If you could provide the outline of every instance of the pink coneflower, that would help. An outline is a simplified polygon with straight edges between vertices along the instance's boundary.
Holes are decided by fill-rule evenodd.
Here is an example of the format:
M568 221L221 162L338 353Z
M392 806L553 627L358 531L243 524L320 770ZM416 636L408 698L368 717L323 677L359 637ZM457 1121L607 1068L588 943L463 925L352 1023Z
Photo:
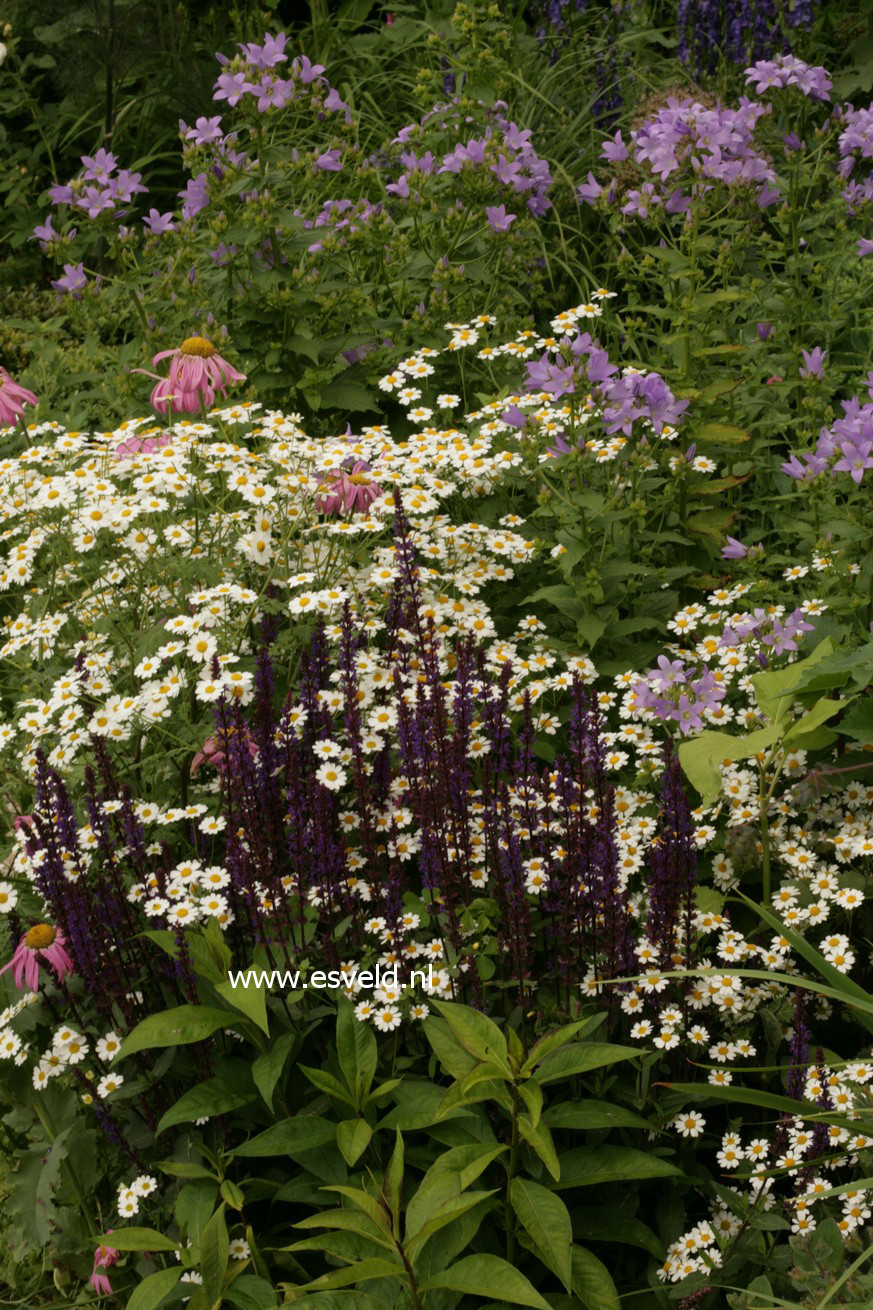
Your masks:
M171 358L168 378L158 378L151 395L151 404L158 413L199 413L202 405L208 408L214 403L216 391L224 397L228 384L246 381L246 376L236 370L220 356L214 345L206 337L192 336L183 341L179 348L158 352L153 358L153 365L166 358ZM155 377L145 370L134 370Z
M334 468L324 475L324 480L318 490L316 505L319 512L332 515L356 512L366 513L373 502L385 494L383 488L376 482L369 464L357 459L350 468Z
M117 460L122 461L131 459L138 454L151 454L169 444L173 440L172 433L161 433L156 436L140 438L134 435L127 438L116 447L114 453Z
M90 1282L98 1294L111 1295L113 1290L108 1277L97 1270L109 1268L119 1259L120 1251L101 1244L95 1249L93 1267ZM114 1230L108 1229L109 1234Z
M6 369L0 366L0 426L14 426L22 414L24 405L34 406L39 403L34 393L15 382Z
M54 926L43 923L34 926L23 936L10 961L0 971L0 975L10 968L14 968L14 982L19 991L23 990L22 978L29 990L37 992L39 983L39 961L40 957L52 968L61 983L74 972L74 964L65 950L66 940L61 930Z

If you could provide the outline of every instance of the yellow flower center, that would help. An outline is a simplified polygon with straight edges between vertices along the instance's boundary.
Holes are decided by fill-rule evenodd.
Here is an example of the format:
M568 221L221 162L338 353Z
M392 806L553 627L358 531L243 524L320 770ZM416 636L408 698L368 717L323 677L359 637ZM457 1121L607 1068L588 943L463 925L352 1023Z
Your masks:
M31 928L25 935L25 945L32 950L44 949L52 945L56 938L57 934L56 928L47 924L38 924Z
M215 348L207 338L200 336L191 336L183 341L179 349L182 354L209 358L217 353Z
M356 473L348 476L348 481L354 485L368 486L372 484L373 480L371 473Z

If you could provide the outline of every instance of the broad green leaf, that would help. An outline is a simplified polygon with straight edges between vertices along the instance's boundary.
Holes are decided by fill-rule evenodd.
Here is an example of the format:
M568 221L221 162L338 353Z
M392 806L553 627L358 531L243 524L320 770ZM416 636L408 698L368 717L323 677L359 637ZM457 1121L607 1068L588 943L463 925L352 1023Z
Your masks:
M158 1135L173 1125L191 1122L204 1117L212 1118L240 1108L254 1099L255 1093L244 1078L229 1074L222 1074L189 1088L162 1117L156 1129Z
M777 726L772 724L741 736L707 730L688 740L680 743L678 753L682 769L705 803L712 801L718 796L722 785L721 766L739 760L746 759L770 748L779 738L780 732Z
M426 1242L439 1231L468 1211L495 1195L496 1189L467 1191L449 1198L433 1212L429 1220L412 1237L408 1237L405 1245L409 1258L415 1261Z
M568 1045L554 1051L543 1060L536 1074L536 1081L541 1085L559 1081L619 1062L639 1057L642 1053L639 1049L604 1043L591 1042Z
M345 1287L361 1282L389 1277L406 1281L406 1276L402 1265L379 1257L374 1257L357 1262L343 1269L335 1270L314 1280L301 1289L310 1292Z
M468 1053L457 1039L446 1021L432 1017L422 1027L425 1036L443 1068L452 1078L463 1079L476 1064L476 1059Z
M495 1160L509 1148L505 1146L489 1147L477 1143L453 1148L441 1154L428 1170L408 1204L405 1217L407 1240L417 1235L440 1207L451 1198L466 1190L484 1171Z
M186 1183L180 1190L175 1202L174 1211L175 1218L184 1239L190 1239L191 1244L198 1245L202 1234L213 1214L218 1196L219 1186L214 1179L197 1179Z
M577 1296L589 1310L621 1310L620 1300L612 1278L604 1264L588 1250L574 1245L572 1256L572 1275L573 1289Z
M96 1239L97 1243L123 1251L174 1251L179 1249L179 1243L152 1228L131 1226L115 1230Z
M342 1154L349 1166L353 1166L364 1152L369 1144L372 1137L372 1127L364 1120L359 1118L341 1121L337 1126L336 1135L337 1143Z
M167 1160L156 1165L161 1171L175 1177L189 1179L202 1179L206 1178L215 1180L216 1176L213 1171L199 1164L191 1162Z
M343 996L338 1001L336 1033L337 1051L340 1068L357 1110L362 1108L370 1090L377 1066L377 1043L373 1032L368 1024L357 1021L352 1004Z
M356 1108L353 1098L343 1084L326 1070L306 1067L301 1065L299 1069L312 1084L327 1095L348 1105L353 1109Z
M127 1310L156 1310L180 1280L183 1271L182 1267L168 1267L148 1276L135 1288L127 1303Z
M230 1179L224 1178L221 1182L219 1192L221 1197L227 1204L232 1209L241 1213L245 1202L245 1196L240 1186Z
M599 1241L611 1243L634 1245L646 1251L660 1262L665 1258L664 1244L645 1223L631 1215L625 1213L618 1207L597 1204L585 1207L574 1207L573 1216L574 1234L583 1241Z
M229 1238L225 1216L225 1206L223 1202L210 1220L202 1234L200 1242L200 1269L203 1279L203 1287L211 1307L219 1303L229 1260Z
M293 1154L319 1147L335 1140L336 1124L319 1116L301 1114L273 1125L269 1128L235 1149L231 1154L240 1157L270 1157L278 1155Z
M189 1044L207 1039L220 1029L237 1027L239 1022L230 1012L211 1007L191 1005L185 1005L151 1015L142 1020L123 1041L116 1060L143 1050Z
M395 1096L397 1103L380 1122L379 1127L386 1129L399 1128L404 1131L430 1127L443 1117L439 1111L446 1094L441 1084L417 1082L404 1079L396 1089ZM459 1109L447 1117L454 1119L471 1115L474 1111ZM430 1019L425 1027L430 1026Z
M570 1217L564 1202L550 1190L528 1179L515 1177L510 1186L510 1200L516 1215L548 1267L558 1276L569 1293L572 1289L572 1227Z
M545 1057L574 1039L580 1039L604 1023L605 1015L599 1014L591 1018L565 1025L539 1039L532 1048L521 1069L522 1076L527 1077Z
M265 986L257 987L250 984L245 986L234 986L229 978L215 985L215 991L229 1004L254 1022L265 1034L269 1037L269 1025L266 1007L266 996L267 990Z
M227 1287L223 1294L224 1300L239 1310L272 1310L277 1304L277 1292L265 1278L251 1274L242 1274Z
M336 1210L323 1211L297 1222L294 1227L306 1230L321 1228L353 1233L378 1246L392 1252L396 1249L393 1240L388 1233L384 1222L385 1216L381 1215L382 1223L378 1223L360 1209L351 1206ZM307 1242L297 1242L286 1250L313 1249L312 1244Z
M490 1097L491 1092L490 1087L482 1088L481 1084L510 1081L510 1075L504 1072L500 1066L492 1062L483 1062L474 1066L465 1077L455 1082L446 1092L440 1105L440 1117L464 1106Z
M560 1177L561 1168L550 1131L546 1124L541 1121L535 1126L523 1115L518 1117L518 1125L521 1135L547 1168L552 1178L557 1181Z
M602 1146L593 1149L582 1147L563 1154L561 1158L561 1178L553 1185L558 1189L572 1188L619 1181L634 1181L655 1178L684 1178L682 1171L674 1165L658 1156L631 1148L615 1146Z
M467 1006L454 1002L433 1001L434 1006L450 1027L455 1037L467 1053L477 1060L496 1064L506 1073L511 1075L506 1039L496 1024L484 1014Z
M251 1070L253 1081L268 1108L272 1109L273 1095L289 1055L297 1039L293 1032L285 1033L270 1045L269 1049L254 1060Z
M850 703L850 699L834 699L822 698L812 709L795 721L785 735L784 740L785 747L794 746L804 748L808 738L819 726L840 712L844 707Z
M550 1107L544 1114L544 1121L553 1129L577 1129L581 1130L611 1128L639 1128L651 1130L651 1123L635 1112L615 1103L591 1099L562 1102Z
M329 1186L323 1190L337 1193L350 1201L368 1217L377 1228L387 1234L391 1233L391 1226L389 1220L389 1213L382 1201L362 1188L342 1184Z
M517 1090L527 1109L531 1125L535 1130L542 1116L543 1104L543 1093L540 1085L533 1077L517 1085Z
M790 717L792 694L811 669L834 652L834 642L829 638L824 638L806 658L776 670L768 670L753 675L751 680L755 690L758 705L772 723L778 724L783 723Z
M532 1307L536 1310L549 1310L548 1304L540 1295L526 1277L505 1260L493 1255L481 1254L468 1256L420 1285L420 1291L446 1289L464 1294L489 1298L515 1306Z

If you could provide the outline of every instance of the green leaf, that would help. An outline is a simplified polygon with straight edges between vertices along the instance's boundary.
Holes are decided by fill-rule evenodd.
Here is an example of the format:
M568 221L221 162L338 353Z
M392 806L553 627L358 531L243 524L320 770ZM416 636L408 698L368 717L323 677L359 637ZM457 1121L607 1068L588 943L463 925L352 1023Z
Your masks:
M358 1119L344 1120L337 1125L336 1135L337 1143L342 1154L349 1166L353 1166L364 1152L369 1144L372 1137L372 1128L364 1119Z
M377 1068L377 1043L371 1027L355 1018L353 1005L344 997L338 999L336 1034L338 1060L343 1077L353 1097L356 1108L360 1110L366 1101Z
M544 1114L544 1121L553 1129L562 1129L566 1128L582 1130L612 1128L639 1128L651 1130L652 1124L637 1113L613 1102L608 1102L592 1099L562 1102L549 1108Z
M162 1117L157 1127L157 1135L174 1125L191 1122L204 1117L212 1118L240 1108L254 1099L254 1090L246 1085L246 1081L235 1074L223 1073L205 1082L189 1088Z
M61 1163L67 1154L63 1144L58 1138L49 1148L42 1145L18 1153L18 1167L4 1178L4 1187L10 1190L3 1203L8 1221L15 1220L15 1232L30 1251L43 1246L50 1240L53 1224L57 1221L58 1213L55 1203L55 1192L60 1180Z
M708 422L694 432L694 440L699 445L705 445L709 444L734 446L750 441L750 433L734 425L720 422Z
M329 408L348 410L355 412L379 412L379 406L365 387L358 383L349 381L330 384L322 391L320 409Z
M243 1274L234 1280L223 1293L224 1300L239 1310L272 1310L277 1304L277 1292L266 1279L252 1274Z
M574 1246L572 1253L572 1275L573 1289L576 1295L589 1310L621 1310L620 1300L613 1281L605 1265L595 1256L585 1248Z
M288 1057L296 1042L296 1036L292 1031L284 1034L271 1044L268 1050L257 1057L252 1064L251 1072L254 1083L268 1108L272 1109L273 1096Z
M291 1155L322 1146L335 1141L336 1124L319 1116L301 1114L273 1125L269 1128L235 1149L231 1154L240 1157L269 1157L277 1155Z
M327 1095L348 1105L353 1109L357 1108L351 1095L339 1080L326 1070L307 1067L300 1065L299 1070L314 1086Z
M823 698L812 709L795 721L784 737L784 747L794 746L804 749L810 734L823 723L841 711L844 707L850 703L849 699L833 699Z
M600 1204L595 1206L574 1208L573 1215L574 1233L584 1241L601 1241L611 1243L634 1245L646 1251L661 1263L665 1257L664 1245L650 1228L640 1220L625 1212L618 1206L604 1206Z
M300 1290L314 1291L345 1287L361 1282L389 1277L400 1279L406 1281L405 1271L401 1265L379 1257L375 1257L358 1261L351 1266L323 1275Z
M813 667L834 653L834 642L829 638L824 638L805 659L775 670L769 670L753 675L751 680L755 689L758 705L772 723L780 724L787 720L791 713L791 695Z
M519 1221L527 1232L546 1265L558 1276L569 1293L572 1289L572 1227L570 1217L564 1202L552 1192L531 1180L515 1177L510 1184L510 1201Z
M434 1210L429 1220L411 1237L407 1237L406 1246L407 1255L412 1261L416 1261L423 1247L429 1239L449 1224L494 1195L496 1189L467 1191L450 1197Z
M368 1198L374 1208L373 1213L377 1214L378 1220L371 1218L370 1214L352 1206L344 1207L340 1209L320 1212L296 1223L294 1227L306 1230L318 1228L330 1229L341 1232L353 1233L367 1241L393 1253L396 1249L387 1227L385 1215L379 1210L378 1205L372 1198ZM312 1243L308 1241L294 1243L288 1250L312 1249Z
M543 1092L539 1084L533 1077L518 1084L517 1089L518 1093L524 1102L528 1112L531 1126L536 1129L541 1120L543 1107Z
M446 1021L431 1016L423 1026L422 1030L441 1065L452 1078L463 1079L475 1065L476 1061L457 1040Z
M229 1239L225 1216L225 1206L223 1202L212 1217L201 1235L200 1246L200 1269L203 1279L203 1287L210 1306L219 1304L229 1259Z
M466 1257L448 1269L432 1277L420 1285L420 1291L445 1289L471 1295L489 1298L516 1306L532 1307L536 1310L549 1310L548 1304L540 1295L526 1277L505 1260L493 1255L481 1254Z
M551 1053L542 1061L536 1075L537 1082L543 1085L559 1081L564 1081L578 1074L584 1073L619 1062L639 1057L642 1053L639 1049L625 1047L613 1044L592 1042L569 1045Z
M739 760L751 757L761 751L765 751L779 739L780 733L778 726L772 724L747 734L738 737L727 733L707 730L688 740L680 743L678 753L681 766L689 780L700 794L704 803L708 803L718 796L722 783L720 766Z
M453 1148L441 1154L428 1170L408 1204L405 1217L407 1241L417 1236L441 1207L467 1189L484 1171L491 1163L507 1150L507 1146L488 1147L477 1143Z
M433 1000L434 1006L446 1021L455 1037L467 1053L477 1060L497 1064L511 1077L506 1040L496 1024L483 1013L456 1002L446 1002Z
M156 1165L163 1172L174 1177L189 1179L202 1179L206 1178L215 1180L216 1176L213 1171L199 1164L191 1162L167 1160Z
M585 1035L603 1022L604 1016L595 1015L593 1024L591 1019L583 1020L565 1025L540 1038L532 1048L521 1069L521 1076L528 1077L540 1062L554 1050L558 1049L581 1035Z
M384 1197L392 1215L395 1235L400 1233L400 1216L401 1212L405 1154L403 1137L399 1129L396 1129L395 1148L384 1177Z
M233 1015L225 1011L210 1007L191 1005L184 1005L177 1008L151 1015L142 1020L124 1040L116 1060L144 1050L189 1044L204 1040L220 1029L237 1027L237 1022Z
M224 981L215 985L215 991L232 1006L254 1022L265 1034L269 1037L269 1025L266 1007L266 987L256 987L250 984L235 987L228 978Z
M733 522L736 516L736 511L729 509L710 508L706 510L690 514L685 520L685 530L693 536L701 536L719 545L723 543L725 534Z
M543 1163L554 1180L559 1180L561 1170L560 1165L549 1128L541 1121L535 1126L524 1116L520 1116L518 1120L519 1131L524 1139Z
M631 1148L614 1146L602 1146L593 1149L585 1147L578 1148L564 1154L561 1159L561 1178L554 1186L559 1189L573 1188L617 1181L632 1181L656 1178L684 1178L682 1171L672 1164L658 1156Z
M179 1244L156 1230L148 1227L132 1227L114 1230L97 1238L97 1243L123 1251L174 1251L179 1249Z
M156 1310L175 1287L181 1277L183 1271L181 1267L169 1267L148 1276L137 1286L127 1302L127 1310Z

